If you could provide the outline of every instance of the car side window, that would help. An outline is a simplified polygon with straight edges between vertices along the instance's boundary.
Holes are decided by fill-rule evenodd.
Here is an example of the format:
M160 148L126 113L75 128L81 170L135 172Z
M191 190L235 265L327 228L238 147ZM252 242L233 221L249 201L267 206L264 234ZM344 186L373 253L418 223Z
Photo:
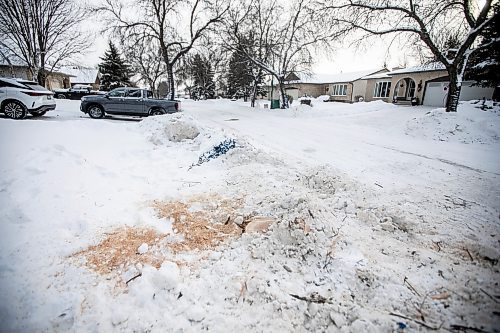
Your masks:
M147 97L148 99L152 99L153 98L153 94L151 90L150 92L148 89L147 93Z
M110 91L108 95L111 97L124 97L125 95L125 90L121 89L118 89Z
M139 98L141 97L141 90L139 89L135 89L137 90L129 90L127 95L126 96L126 97Z

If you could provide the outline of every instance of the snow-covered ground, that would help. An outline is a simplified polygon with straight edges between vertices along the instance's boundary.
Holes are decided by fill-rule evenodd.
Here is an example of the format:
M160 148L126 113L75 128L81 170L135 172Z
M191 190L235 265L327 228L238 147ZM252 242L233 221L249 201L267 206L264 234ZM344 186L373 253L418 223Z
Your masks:
M0 331L11 332L196 332L200 331L285 332L408 332L432 330L499 332L500 153L500 108L479 109L480 104L463 103L455 115L440 109L396 106L380 102L350 104L314 102L312 107L300 105L287 110L252 109L241 101L182 101L183 113L139 119L113 118L94 120L79 112L79 101L58 100L57 110L40 118L15 121L0 117L0 283ZM231 149L232 138L237 145L220 157L200 159L223 141ZM268 232L251 232L259 221L269 227Z

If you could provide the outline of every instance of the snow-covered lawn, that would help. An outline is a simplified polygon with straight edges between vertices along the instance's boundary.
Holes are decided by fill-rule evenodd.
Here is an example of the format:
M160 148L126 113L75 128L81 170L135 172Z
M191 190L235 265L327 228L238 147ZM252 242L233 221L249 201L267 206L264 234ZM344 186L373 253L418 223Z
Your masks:
M437 329L499 332L500 153L500 108L479 110L479 104L463 103L455 115L424 107L402 107L380 102L349 104L314 102L313 108L299 104L288 110L253 109L239 101L182 101L183 113L139 119L111 118L94 121L79 111L79 101L58 100L57 110L41 118L15 121L0 117L0 299L0 331L14 332L122 332L232 332L314 332L329 331L362 332L421 331ZM198 164L200 156L227 139L235 139L236 147L217 157ZM250 232L257 222L270 226L268 232Z

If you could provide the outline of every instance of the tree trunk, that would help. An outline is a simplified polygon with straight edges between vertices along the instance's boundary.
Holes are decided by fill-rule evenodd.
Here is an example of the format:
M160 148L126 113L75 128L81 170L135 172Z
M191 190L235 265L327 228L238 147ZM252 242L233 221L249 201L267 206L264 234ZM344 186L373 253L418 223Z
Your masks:
M175 96L174 78L173 73L173 67L171 64L167 64L167 71L168 81L169 91L167 99L173 101Z
M156 97L155 92L155 82L154 84L153 80L149 79L147 80L148 82L149 88L152 92L154 97Z
M449 78L449 82L448 93L446 103L446 112L457 112L458 103L460 95L462 82L459 81L456 69L451 69L453 70L448 70Z
M251 95L251 107L255 107L256 98L257 92L257 85L258 83L256 79L255 79L253 83L253 85Z
M285 93L285 88L284 77L279 77L278 79L279 83L280 95L281 105L281 109L285 109L288 108L288 99Z
M46 71L42 68L39 69L37 76L37 80L38 84L44 87L46 86L46 77L47 79Z
M37 74L37 78L38 84L44 87L46 86L46 82L47 74L45 68L45 54L41 52L40 57L40 66L39 70Z

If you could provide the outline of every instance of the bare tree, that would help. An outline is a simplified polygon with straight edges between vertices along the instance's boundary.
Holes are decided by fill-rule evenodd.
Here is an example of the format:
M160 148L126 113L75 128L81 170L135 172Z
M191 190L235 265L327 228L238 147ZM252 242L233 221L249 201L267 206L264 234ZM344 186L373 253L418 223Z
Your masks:
M169 98L173 100L175 95L175 89L174 68L180 59L190 52L198 41L223 18L229 7L226 1L220 0L140 0L135 3L136 7L124 9L124 4L119 0L106 0L104 5L95 9L99 12L104 13L105 17L113 21L112 30L123 38L132 40L150 38L158 42L161 51L161 55L167 70L169 90ZM133 15L127 15L127 12L133 12Z
M346 24L350 27L363 31L369 35L407 34L408 40L412 45L423 43L436 59L444 65L448 73L450 81L446 105L446 112L456 112L465 70L470 56L477 48L477 39L481 32L498 13L494 14L492 8L492 0L485 0L482 8L478 8L477 2L470 0L444 0L440 1L428 0L350 0L340 3L336 0L328 0L324 9L330 9L338 22ZM450 41L456 40L456 47L450 47Z
M84 18L84 10L72 0L0 0L0 47L26 64L33 78L37 79L40 85L45 85L46 78L62 61L67 61L87 48L89 44L89 37L80 31L80 24Z
M275 31L272 26L278 16L276 11L279 10L277 1L265 3L257 0L241 0L239 4L233 8L228 16L230 17L226 22L226 28L221 39L223 47L229 51L233 52L239 56L239 62L246 67L246 74L252 75L253 88L250 94L251 98L251 106L255 108L255 102L258 84L264 79L264 73L270 75L274 65L271 58L273 41L277 39L274 35Z
M287 108L289 104L285 92L285 79L291 72L304 72L309 70L313 62L313 50L322 47L329 48L331 42L342 34L336 25L328 24L328 18L325 13L320 11L316 1L308 0L281 1L277 0L249 0L240 5L240 11L232 14L227 30L229 45L235 51L248 36L252 36L253 43L243 50L248 59L256 65L259 69L277 80L280 91L281 108ZM257 78L260 73L255 73Z
M136 73L140 75L140 79L152 90L154 95L158 97L158 84L162 78L166 78L167 72L166 66L162 59L161 52L158 41L151 38L142 39L131 41L123 40L122 43L125 56L129 62L132 70Z

